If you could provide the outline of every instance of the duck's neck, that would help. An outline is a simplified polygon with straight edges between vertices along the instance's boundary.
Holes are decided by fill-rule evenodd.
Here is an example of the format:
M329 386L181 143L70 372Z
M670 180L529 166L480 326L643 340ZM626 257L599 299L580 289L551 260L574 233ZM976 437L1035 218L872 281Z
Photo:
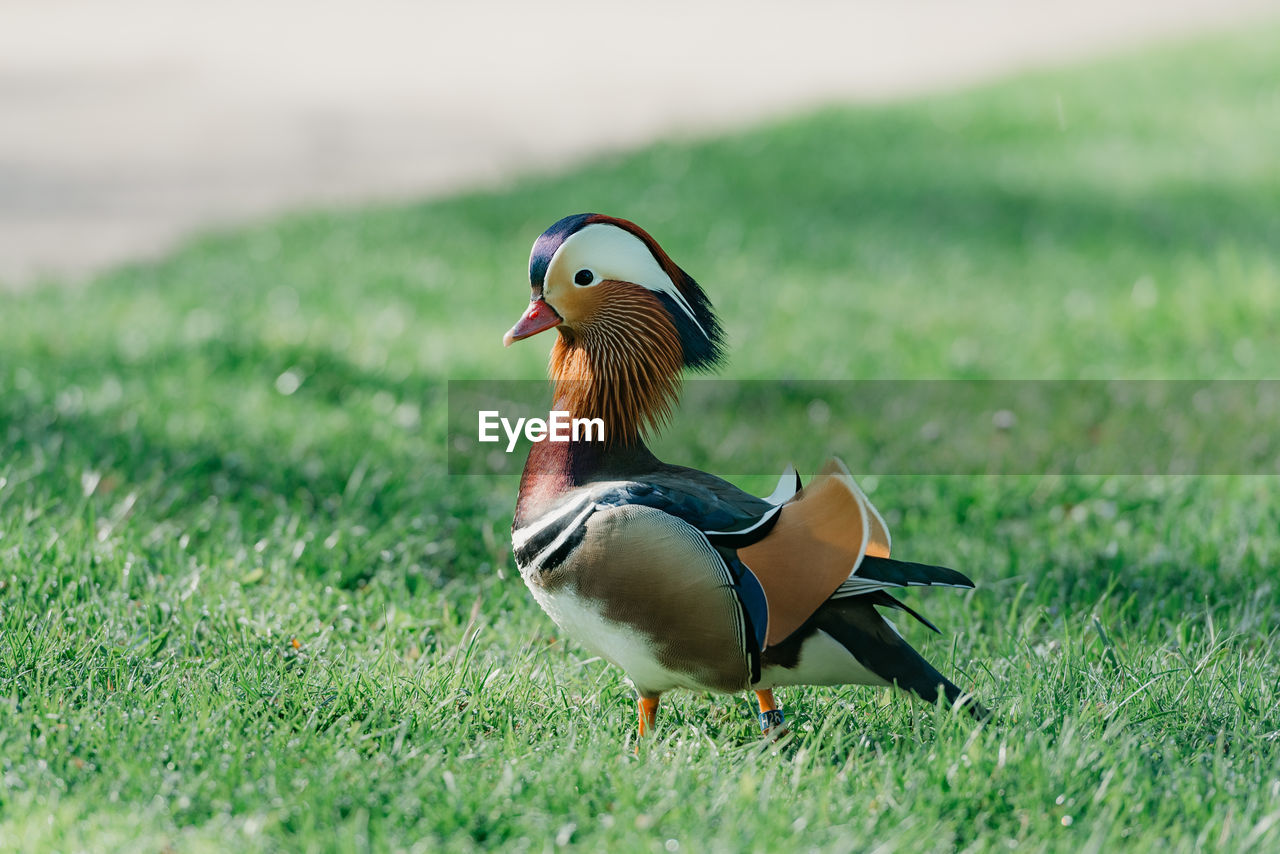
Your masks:
M652 469L659 462L644 444L645 431L660 426L670 413L679 392L681 355L674 329L598 324L573 330L562 329L552 351L550 369L554 384L554 410L567 411L571 419L598 419L603 425L603 439L587 432L590 439L581 438L566 442L534 442L525 466L516 515L517 524L533 515L568 490L591 481L632 476Z
M551 353L549 369L555 386L555 407L569 411L573 417L601 419L607 446L624 446L638 442L645 431L660 428L669 416L679 395L682 352L678 333L666 314L648 294L644 295L653 307L638 299L630 303L616 297L601 307L592 323L573 329L561 328Z
M576 440L567 443L535 442L531 448L522 476L514 523L517 528L537 517L544 510L557 503L564 494L576 487L594 481L633 478L662 465L642 441L626 446L606 446L599 443Z

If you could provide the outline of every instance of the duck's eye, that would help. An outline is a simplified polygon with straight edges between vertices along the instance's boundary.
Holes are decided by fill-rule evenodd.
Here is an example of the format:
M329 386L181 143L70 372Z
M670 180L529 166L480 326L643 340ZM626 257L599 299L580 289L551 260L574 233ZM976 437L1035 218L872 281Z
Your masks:
M585 287L592 284L595 278L594 273L588 269L581 269L575 274L574 281L576 285Z

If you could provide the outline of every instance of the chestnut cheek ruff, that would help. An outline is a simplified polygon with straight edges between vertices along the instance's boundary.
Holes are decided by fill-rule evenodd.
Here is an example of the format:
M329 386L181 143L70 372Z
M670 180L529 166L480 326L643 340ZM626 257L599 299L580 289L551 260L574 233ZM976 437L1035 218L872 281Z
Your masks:
M679 332L657 295L638 285L608 280L592 288L593 307L588 320L562 330L552 350L550 370L555 384L555 405L580 418L602 418L606 445L635 443L646 431L659 429L671 413L680 389L680 372L684 361Z

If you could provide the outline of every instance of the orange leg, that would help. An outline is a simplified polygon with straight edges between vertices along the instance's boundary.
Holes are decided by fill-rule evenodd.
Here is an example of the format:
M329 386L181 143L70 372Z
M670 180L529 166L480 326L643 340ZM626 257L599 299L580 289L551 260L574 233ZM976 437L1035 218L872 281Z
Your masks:
M780 735L786 732L784 715L777 705L771 689L755 691L760 711L760 725L764 734L769 735L775 734Z
M639 719L639 736L643 737L652 733L656 723L656 715L659 703L659 696L655 695L651 697L642 696L638 697Z

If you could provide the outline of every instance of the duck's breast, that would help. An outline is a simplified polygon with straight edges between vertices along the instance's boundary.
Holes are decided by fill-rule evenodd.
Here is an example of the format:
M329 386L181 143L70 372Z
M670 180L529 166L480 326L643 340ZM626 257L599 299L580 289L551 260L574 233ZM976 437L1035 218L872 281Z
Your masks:
M751 683L745 621L727 566L699 530L660 510L637 505L599 506L588 500L569 504L533 522L515 533L517 560L524 578L540 605L563 630L585 646L622 668L640 691L654 693L681 686L700 690L739 691Z

